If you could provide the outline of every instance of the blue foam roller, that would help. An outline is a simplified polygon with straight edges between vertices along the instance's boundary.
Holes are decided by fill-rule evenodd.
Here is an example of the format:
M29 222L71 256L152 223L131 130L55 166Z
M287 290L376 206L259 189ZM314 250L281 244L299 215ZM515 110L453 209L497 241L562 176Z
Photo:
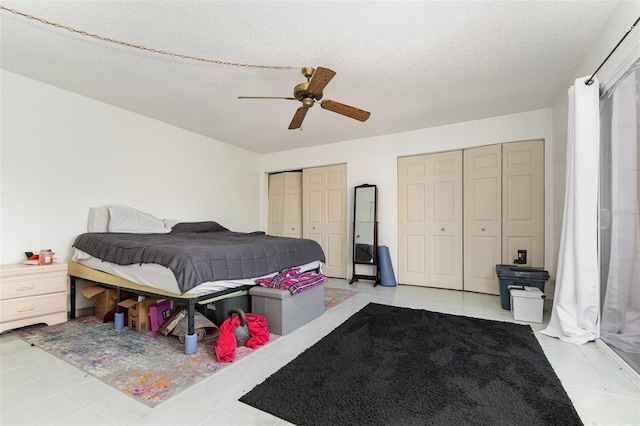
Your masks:
M115 314L114 319L114 329L117 330L121 330L124 326L124 312L119 312Z
M194 334L184 336L185 350L185 354L189 355L195 353L197 348L197 336L194 332Z
M389 250L387 246L378 246L378 258L380 273L380 285L385 286L396 286L396 281L391 260Z

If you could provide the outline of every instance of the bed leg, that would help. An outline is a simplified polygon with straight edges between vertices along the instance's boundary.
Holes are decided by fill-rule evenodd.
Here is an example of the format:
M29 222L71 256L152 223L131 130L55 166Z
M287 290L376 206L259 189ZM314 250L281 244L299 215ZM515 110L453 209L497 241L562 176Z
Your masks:
M116 312L114 318L114 329L117 330L121 330L124 326L124 312L121 312L121 308L119 304L121 301L121 291L120 286L116 288L117 295L117 299Z
M117 312L114 316L114 329L116 330L120 330L125 327L124 326L124 312Z
M190 335L185 335L185 354L189 355L195 353L197 350L197 335L195 334L188 334Z
M70 281L70 319L75 319L76 317L76 277L72 276L69 277Z
M188 311L188 332L185 338L185 354L189 355L195 353L197 349L197 336L194 329L195 325L195 300L189 300Z
M189 299L188 310L188 334L190 335L195 333L194 326L195 328L195 300L191 299L190 301Z

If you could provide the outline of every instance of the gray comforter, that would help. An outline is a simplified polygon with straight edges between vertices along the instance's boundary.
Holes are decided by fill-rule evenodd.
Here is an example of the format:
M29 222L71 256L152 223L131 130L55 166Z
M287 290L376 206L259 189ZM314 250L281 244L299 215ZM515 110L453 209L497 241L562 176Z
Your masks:
M177 223L169 234L89 233L79 235L73 244L76 248L104 261L124 265L148 263L160 264L171 269L183 294L203 282L257 277L314 261L325 261L324 252L318 243L312 240L271 236L262 232L246 233L232 232L214 222Z

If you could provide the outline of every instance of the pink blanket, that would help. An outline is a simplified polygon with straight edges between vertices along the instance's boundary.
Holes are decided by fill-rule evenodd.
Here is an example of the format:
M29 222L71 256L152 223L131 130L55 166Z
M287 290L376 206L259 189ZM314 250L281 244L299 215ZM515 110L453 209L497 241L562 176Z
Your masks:
M219 362L231 362L235 360L236 356L235 350L237 342L233 332L240 324L240 317L234 316L222 322L218 338L214 343L214 351ZM246 321L250 337L244 346L251 348L256 348L268 342L270 338L270 334L267 327L267 323L265 317L261 315L245 313Z
M264 287L288 290L293 294L294 294L319 285L326 281L326 277L322 274L310 272L301 273L299 268L295 267L296 268L285 269L280 273L272 277L257 280L256 283Z

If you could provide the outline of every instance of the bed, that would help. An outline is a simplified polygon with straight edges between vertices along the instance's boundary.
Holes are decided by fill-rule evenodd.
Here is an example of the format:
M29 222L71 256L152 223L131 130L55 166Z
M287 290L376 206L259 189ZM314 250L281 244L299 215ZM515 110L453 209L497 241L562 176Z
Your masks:
M188 306L188 334L185 339L185 354L195 351L194 317L196 303L204 303L228 294L248 289L256 284L256 280L274 275L287 268L298 267L303 271L320 270L325 260L324 254L319 244L313 240L271 236L261 232L244 233L231 231L214 221L186 222L160 220L150 215L125 206L108 206L90 209L88 232L80 235L74 240L72 260L69 264L71 319L76 317L76 279L83 279L116 289L119 295L121 288L143 295L169 299Z

